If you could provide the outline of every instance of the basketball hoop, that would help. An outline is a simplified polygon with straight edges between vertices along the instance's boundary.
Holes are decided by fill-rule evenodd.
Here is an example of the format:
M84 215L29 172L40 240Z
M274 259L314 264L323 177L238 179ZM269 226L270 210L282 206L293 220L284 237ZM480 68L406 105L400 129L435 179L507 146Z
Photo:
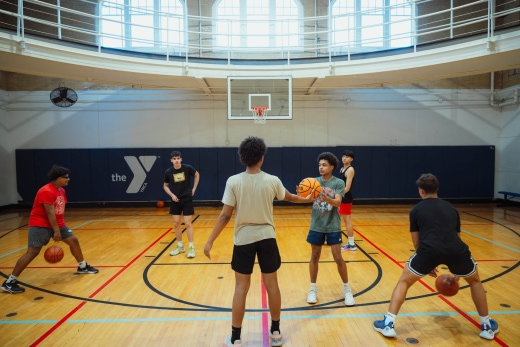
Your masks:
M254 117L255 117L254 122L256 124L265 124L267 119L267 113L269 110L269 106L252 106L250 107Z

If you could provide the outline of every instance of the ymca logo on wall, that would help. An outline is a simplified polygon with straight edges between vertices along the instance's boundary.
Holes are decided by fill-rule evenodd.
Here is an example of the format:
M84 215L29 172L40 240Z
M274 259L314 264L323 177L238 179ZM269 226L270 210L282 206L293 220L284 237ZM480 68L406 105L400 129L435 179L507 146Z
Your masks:
M134 193L143 192L148 184L145 181L148 173L153 166L158 156L139 156L139 160L136 156L124 156L125 160L132 172L134 176L127 189L126 192L130 194ZM112 176L112 181L116 181L121 180L122 177L114 177L114 173ZM124 177L123 181L126 181L126 177Z

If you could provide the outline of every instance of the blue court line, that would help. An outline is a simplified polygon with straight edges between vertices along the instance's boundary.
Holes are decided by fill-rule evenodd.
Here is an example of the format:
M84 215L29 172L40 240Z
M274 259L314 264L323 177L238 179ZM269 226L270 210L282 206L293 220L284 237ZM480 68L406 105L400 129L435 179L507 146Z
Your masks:
M158 322L164 322L181 321L185 322L194 321L217 321L230 320L230 315L218 317L209 317L177 318L173 317L157 318L114 319L85 319L77 320L75 319L67 320L67 323L135 323ZM334 319L357 318L381 318L385 313L379 313L377 314L354 314L332 315L294 315L286 316L282 315L280 319ZM8 320L0 320L0 325L46 324L56 324L58 320ZM424 312L420 313L402 313L397 316L401 317L424 317L447 316L458 316L459 312ZM519 310L514 311L490 311L489 315L515 315L520 314ZM244 317L244 320L261 320L261 315L250 315ZM465 312L469 315L478 315L478 312Z
M73 229L79 228L81 227L94 221L92 220L88 220L90 221L87 221L81 224L76 226L74 228L70 228Z
M11 252L0 255L0 259L1 258L8 256L17 252L23 250L27 249L27 246L24 246L24 247L11 251Z
M500 243L494 241L476 234L469 232L465 230L462 230L463 232L475 237L479 238L486 241L502 247L513 251L519 253L520 251L520 250L516 249Z

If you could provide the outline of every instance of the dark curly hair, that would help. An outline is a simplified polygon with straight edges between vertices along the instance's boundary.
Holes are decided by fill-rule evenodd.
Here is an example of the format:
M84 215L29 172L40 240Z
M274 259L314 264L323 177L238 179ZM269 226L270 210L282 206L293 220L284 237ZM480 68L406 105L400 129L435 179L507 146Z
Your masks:
M170 158L177 157L181 157L181 152L176 150L172 151L170 154Z
M62 177L69 174L70 172L70 170L64 167L54 164L48 173L48 177L51 181L55 181L56 180L60 177Z
M428 174L422 174L416 182L417 187L424 190L427 194L437 193L438 192L439 184L438 180L436 176L430 173L426 173Z
M266 145L263 139L255 136L250 136L243 140L240 145L238 151L241 163L246 166L252 166L258 163L266 153L267 149Z
M336 168L338 167L338 159L333 153L329 152L322 152L318 157L317 163L318 162L319 164L320 160L327 160L329 164Z

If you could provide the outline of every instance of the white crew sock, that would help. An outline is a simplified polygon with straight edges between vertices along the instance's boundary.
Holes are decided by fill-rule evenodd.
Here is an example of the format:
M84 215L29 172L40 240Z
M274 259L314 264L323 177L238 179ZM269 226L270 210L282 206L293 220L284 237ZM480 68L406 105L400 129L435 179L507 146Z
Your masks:
M390 322L394 322L396 318L396 315L393 314L389 312L385 315L385 325L389 324Z
M490 316L488 315L486 316L479 316L481 325L486 324L489 326L491 325L490 322Z
M350 245L354 245L355 244L354 239L354 237L348 237L348 242Z

